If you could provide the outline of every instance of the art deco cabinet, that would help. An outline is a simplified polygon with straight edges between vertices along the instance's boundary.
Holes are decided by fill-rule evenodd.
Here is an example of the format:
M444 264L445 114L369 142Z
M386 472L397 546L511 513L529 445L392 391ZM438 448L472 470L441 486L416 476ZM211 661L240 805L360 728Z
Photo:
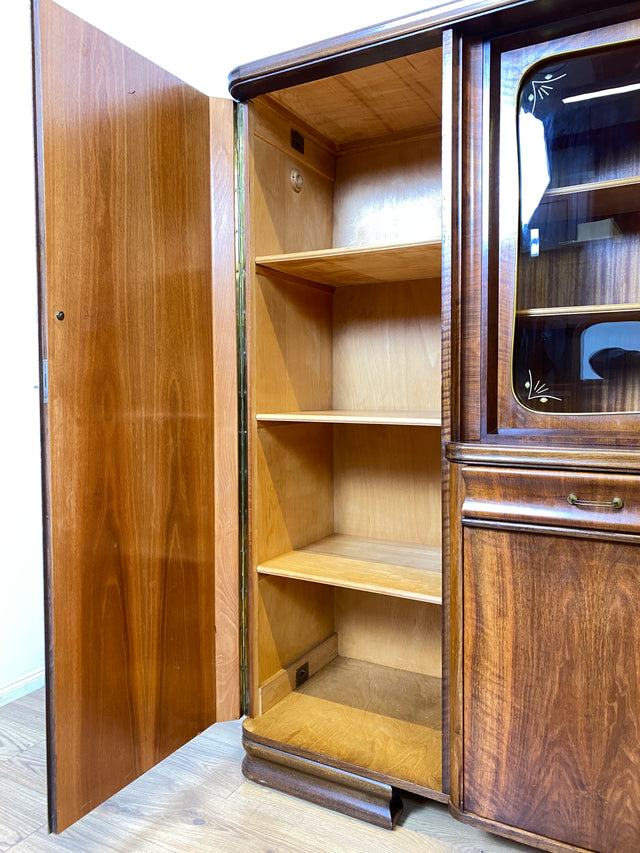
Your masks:
M639 645L638 429L640 330L638 319L637 211L640 30L635 20L587 28L573 27L553 37L522 33L466 49L470 75L490 67L488 114L493 135L480 139L467 164L477 183L498 187L482 212L477 198L472 205L483 225L468 221L469 247L462 249L481 286L463 295L461 360L463 388L475 388L476 409L464 408L473 395L462 392L459 439L447 447L453 470L452 537L455 612L452 808L467 819L551 850L585 849L620 853L637 849L640 839L638 813L640 753L637 736ZM481 317L487 325L480 359L472 339Z
M35 20L42 339L48 386L44 404L50 810L53 830L60 831L207 726L243 714L246 777L391 829L405 790L448 803L456 817L548 850L636 851L640 837L638 648L637 364L640 354L636 269L640 54L636 3L582 16L578 3L458 3L240 68L231 74L232 102L208 99L52 3L40 0Z

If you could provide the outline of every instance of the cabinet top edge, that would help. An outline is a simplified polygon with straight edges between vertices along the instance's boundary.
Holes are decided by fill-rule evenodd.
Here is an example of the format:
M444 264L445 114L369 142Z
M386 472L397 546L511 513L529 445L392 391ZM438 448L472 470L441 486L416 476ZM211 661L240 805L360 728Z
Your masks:
M495 36L499 34L561 20L584 13L584 0L447 0L407 16L400 17L238 66L229 73L229 91L234 99L241 101L284 88L439 46L445 29L457 26L474 35ZM619 0L618 7L639 6L638 0Z

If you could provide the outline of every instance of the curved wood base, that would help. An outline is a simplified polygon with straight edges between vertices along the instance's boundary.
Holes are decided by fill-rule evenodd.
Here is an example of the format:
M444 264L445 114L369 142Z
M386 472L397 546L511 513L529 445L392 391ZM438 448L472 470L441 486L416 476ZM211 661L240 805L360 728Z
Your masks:
M586 853L585 849L541 836L465 812L459 809L449 802L449 811L453 817L462 822L480 829L509 839L514 841L552 853Z
M402 811L402 802L399 792L391 786L253 742L244 737L243 743L246 753L242 768L244 775L249 780L325 807L386 829L392 829Z

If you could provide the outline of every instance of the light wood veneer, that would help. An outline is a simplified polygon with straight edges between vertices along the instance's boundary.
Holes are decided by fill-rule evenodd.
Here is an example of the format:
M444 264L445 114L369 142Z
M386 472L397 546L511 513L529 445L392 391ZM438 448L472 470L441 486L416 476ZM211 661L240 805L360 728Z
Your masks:
M441 550L436 547L417 546L343 535L333 535L305 547L287 553L258 565L258 572L262 574L301 578L310 581L434 603L442 604Z
M256 257L256 262L258 266L310 281L336 287L383 282L404 281L439 277L441 265L441 240L428 242L389 246L363 246L329 249L280 255Z
M287 745L302 754L320 756L330 764L373 772L375 778L393 780L411 790L436 792L441 799L441 679L347 658L339 657L263 716L245 722L245 731L265 742Z

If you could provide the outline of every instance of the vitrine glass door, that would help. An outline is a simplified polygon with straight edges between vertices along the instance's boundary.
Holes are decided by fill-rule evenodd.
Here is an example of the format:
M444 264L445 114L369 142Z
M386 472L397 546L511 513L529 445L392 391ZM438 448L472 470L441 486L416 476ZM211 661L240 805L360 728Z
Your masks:
M640 42L632 41L601 48L569 53L536 63L521 79L516 103L517 145L519 177L519 230L516 272L511 382L516 400L526 409L541 413L578 414L640 411Z

